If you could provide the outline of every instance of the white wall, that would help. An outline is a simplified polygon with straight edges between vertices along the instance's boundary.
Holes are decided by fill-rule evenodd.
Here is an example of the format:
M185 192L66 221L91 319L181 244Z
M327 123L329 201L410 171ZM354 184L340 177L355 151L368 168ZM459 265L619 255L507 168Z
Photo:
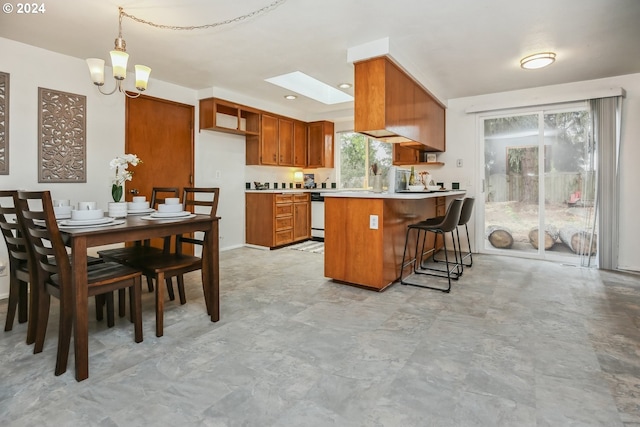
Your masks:
M116 156L124 153L125 105L124 97L119 94L104 96L100 94L90 80L86 64L83 60L59 54L9 40L0 38L0 71L10 73L10 175L0 175L0 189L50 189L53 197L69 199L75 202L83 200L95 200L105 210L110 197L111 175L108 162ZM37 166L38 116L37 107L38 86L87 96L87 182L82 184L39 184ZM219 203L221 244L222 250L242 245L244 241L244 138L220 133L195 131L195 184L201 186L217 185L221 187L221 199ZM152 79L147 93L151 96L196 106L196 119L199 95L197 91ZM0 279L0 299L8 295L8 277L3 275ZM0 246L0 261L8 263L6 247L3 242ZM107 79L105 85L109 91L113 82ZM125 87L131 87L131 76L125 83ZM219 169L221 178L216 180L215 173Z
M640 234L640 224L635 217L640 209L640 200L637 196L637 185L640 181L640 169L637 164L640 154L640 145L638 141L640 134L640 121L636 119L640 114L640 73L604 79L479 96L449 100L447 114L447 152L438 157L447 164L434 173L437 178L444 181L459 180L462 187L467 189L470 195L481 197L480 190L482 159L478 147L478 140L476 124L476 114L465 113L467 109L480 105L494 105L506 108L510 105L522 105L523 101L532 105L540 105L549 102L557 102L564 97L574 99L582 94L587 98L592 94L606 91L611 88L622 87L627 91L623 102L621 162L620 161L621 184L620 227L619 268L627 270L640 271L640 253L635 248L637 238ZM455 159L462 159L464 168L456 168Z

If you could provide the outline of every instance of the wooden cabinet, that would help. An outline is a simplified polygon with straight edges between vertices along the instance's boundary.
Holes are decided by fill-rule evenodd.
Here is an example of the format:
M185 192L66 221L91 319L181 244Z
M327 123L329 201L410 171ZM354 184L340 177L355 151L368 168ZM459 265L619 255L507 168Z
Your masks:
M293 120L285 118L279 118L278 121L279 130L278 145L278 164L282 166L293 166L294 144L294 124Z
M334 123L326 121L313 122L308 124L308 139L307 168L334 168L334 157L333 153L334 147Z
M246 242L250 244L272 248L298 241L308 239L310 235L310 198L308 193L246 193Z
M247 159L250 154L252 157L258 157L258 162L251 164L274 165L278 165L278 137L279 133L278 122L278 118L266 114L262 114L262 121L261 132L259 136L260 141L259 146L259 151L250 153L247 147Z
M253 108L214 98L208 98L206 99L201 99L199 105L199 115L200 113L199 126L200 130L211 130L229 133L245 135L258 135L260 132L260 112Z
M354 130L380 140L395 143L403 142L423 151L445 152L445 109L421 86L387 57L378 57L355 63L355 75Z
M311 229L310 222L310 196L308 192L303 194L294 194L293 213L293 241L297 241L309 239L311 237L310 233Z
M424 159L423 155L424 151L419 151L414 148L405 146L402 144L393 144L393 157L392 161L393 165L401 166L404 165L423 165L438 166L442 166L445 164L442 162L429 162L421 161Z
M261 126L259 135L251 135L247 136L246 158L246 165L293 166L294 134L294 123L292 119L271 115L266 113L262 113L261 118Z
M307 147L308 135L307 137L308 128L306 123L299 121L294 121L293 146L293 166L304 168L307 167Z

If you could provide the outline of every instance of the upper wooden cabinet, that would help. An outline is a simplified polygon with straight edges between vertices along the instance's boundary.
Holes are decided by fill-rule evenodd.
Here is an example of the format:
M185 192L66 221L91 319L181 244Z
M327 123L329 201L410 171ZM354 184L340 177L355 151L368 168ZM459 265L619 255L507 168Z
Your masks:
M303 168L307 166L307 152L308 130L308 125L304 122L298 121L294 121L293 151L293 166Z
M308 124L308 139L307 168L334 168L334 157L333 153L334 145L334 123L326 121L320 121L316 122L312 122Z
M419 151L414 148L410 147L406 147L401 144L393 144L393 156L392 163L397 166L404 165L422 165L441 166L445 164L441 162L427 162L424 156L425 151Z
M261 116L261 127L259 135L247 135L246 158L246 165L253 165L293 166L294 120L263 113Z
M260 111L249 107L214 98L200 99L199 112L200 116L199 123L200 130L212 130L235 134L248 135L258 135L260 131Z
M401 143L406 146L426 151L445 152L445 109L421 86L387 57L379 57L355 63L355 131L383 141Z

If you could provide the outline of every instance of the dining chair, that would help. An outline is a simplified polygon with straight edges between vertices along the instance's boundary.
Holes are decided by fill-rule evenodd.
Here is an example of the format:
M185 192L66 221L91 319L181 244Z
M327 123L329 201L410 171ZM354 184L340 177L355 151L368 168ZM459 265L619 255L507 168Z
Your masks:
M59 329L55 374L60 375L66 371L73 324L79 320L75 316L70 259L61 233L55 220L50 191L17 191L16 206L36 273L35 277L39 295L38 299L36 337L34 353L41 352L45 338L50 306L50 295L58 298L60 302ZM109 293L122 288L129 289L131 301L130 310L134 325L134 335L136 344L143 341L141 309L141 271L111 261L87 266L87 276L84 282L78 285L87 287L88 297Z
M175 251L142 256L128 260L127 264L142 271L144 275L154 277L157 284L168 278L176 277L181 300L185 299L184 280L183 275L192 271L202 270L202 257L183 253L183 247L185 243L203 246L205 237L200 238L178 235L175 240ZM183 190L183 209L197 213L207 214L212 217L216 217L219 198L219 188L188 187ZM163 317L164 301L158 295L156 290L156 336L163 336ZM203 290L206 294L203 282Z
M9 295L7 313L5 324L5 331L12 331L17 308L19 323L25 323L28 319L28 286L31 280L28 265L28 255L24 237L20 232L19 226L16 215L16 211L14 203L14 195L17 191L9 190L0 190L0 226L7 248L9 259ZM30 333L28 328L27 343L33 343L34 331Z
M107 260L126 264L127 260L143 256L149 256L158 255L169 250L170 238L165 238L163 249L151 246L151 240L137 241L131 246L98 251L98 255L102 258ZM176 187L153 187L150 203L151 207L157 210L159 204L164 203L166 198L173 197L179 197L181 191ZM172 281L169 278L166 283L169 299L173 301L175 297ZM152 277L146 276L148 291L152 292L154 288ZM123 301L122 294L120 294L120 301ZM120 307L122 312L123 306L121 302Z
M428 220L409 225L407 229L400 275L400 282L404 285L409 285L438 290L445 292L450 292L451 286L451 280L457 280L461 273L458 258L458 252L456 248L456 241L453 232L457 227L460 217L463 204L463 199L455 199L449 204L445 216L437 221L432 221ZM413 274L418 275L427 275L447 278L448 282L448 288L441 288L409 280L404 277L404 268L410 265L413 267ZM445 268L443 269L425 266L423 262L424 253L432 253L431 257L436 253L435 248L438 235L442 236L443 247L445 258ZM446 233L451 233L455 262L450 262L446 242ZM409 253L408 248L410 238L410 233L416 230L415 248L412 256L405 262ZM435 234L434 241L434 248L426 252L424 247L427 233L431 233Z

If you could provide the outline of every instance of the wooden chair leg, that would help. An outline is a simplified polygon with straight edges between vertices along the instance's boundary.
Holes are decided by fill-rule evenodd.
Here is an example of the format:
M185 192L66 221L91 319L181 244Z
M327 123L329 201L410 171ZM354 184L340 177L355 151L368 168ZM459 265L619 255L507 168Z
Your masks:
M134 323L135 334L134 335L136 344L143 341L142 318L141 314L142 310L141 303L141 280L139 277L134 279L134 285L129 288L130 296L130 316Z
M148 276L146 278L148 290L149 292L153 292L154 290L153 280L152 277Z
M95 297L95 301L96 319L98 321L102 321L104 317L104 308L106 303L106 299L104 294L100 295L96 295Z
M110 328L114 326L115 325L114 312L114 294L113 292L109 292L105 294L104 295L106 300L107 314L107 326Z
M119 289L118 292L119 313L119 317L123 318L126 314L126 301L125 297L126 293L125 289Z
M18 294L19 292L18 301L18 320L20 324L27 322L28 318L28 283L26 282L18 281Z
M177 285L179 296L181 306L182 304L183 306L186 302L186 297L184 283L184 279L183 275L178 275L177 278Z
M42 291L38 299L38 305L37 324L35 328L35 337L34 354L42 352L45 338L49 315L50 307L50 295Z
M159 337L163 336L163 320L164 300L164 296L162 291L163 287L158 284L164 282L164 273L159 273L156 278L156 336Z
M66 372L69 352L72 332L72 327L73 317L70 303L72 301L63 301L64 296L61 294L60 303L60 312L59 333L57 355L55 373L56 376L60 375Z
M170 278L165 280L167 289L167 292L170 300L173 301L175 300L175 296L173 286L172 279ZM161 283L161 281L158 281L158 283Z
M5 324L5 331L11 331L16 313L16 309L18 305L19 299L19 288L20 284L16 277L12 273L10 279L9 293L8 306Z

